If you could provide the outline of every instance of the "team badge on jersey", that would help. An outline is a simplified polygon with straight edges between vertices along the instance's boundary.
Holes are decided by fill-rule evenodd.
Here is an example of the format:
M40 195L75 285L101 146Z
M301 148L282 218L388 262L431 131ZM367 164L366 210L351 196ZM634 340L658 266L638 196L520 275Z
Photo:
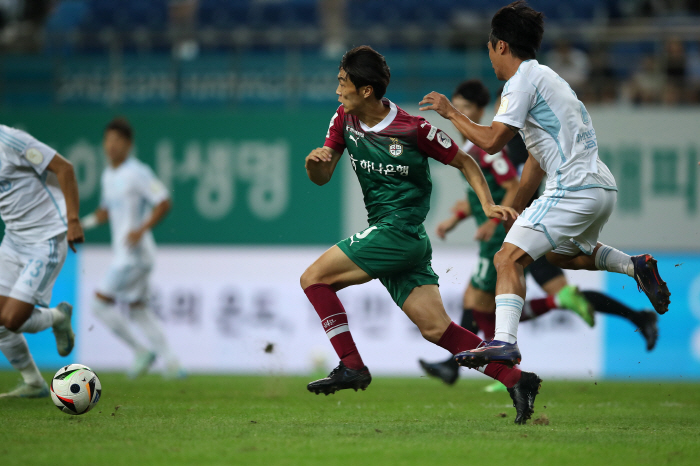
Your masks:
M399 144L398 140L395 138L390 138L392 142L392 143L389 147L389 151L391 156L396 157L400 156L403 152L403 145Z
M448 136L444 133L441 131L437 133L437 137L438 143L446 149L450 148L452 144L452 141L449 136Z
M506 112L508 107L509 101L507 97L502 97L501 99L501 103L497 112L497 115L500 115Z
M30 149L26 151L26 159L30 162L35 165L39 165L43 162L44 158L43 155L38 149L34 148L30 148Z

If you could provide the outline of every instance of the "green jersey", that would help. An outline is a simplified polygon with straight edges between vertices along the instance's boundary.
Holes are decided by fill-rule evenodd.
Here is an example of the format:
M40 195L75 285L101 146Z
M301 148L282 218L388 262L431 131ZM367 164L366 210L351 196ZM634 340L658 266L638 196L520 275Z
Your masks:
M414 227L423 223L429 210L432 187L428 158L433 158L445 164L450 164L459 149L451 138L421 117L412 116L387 99L383 99L383 104L389 108L389 114L379 123L370 129L354 115L345 114L342 104L332 118L325 145L341 153L347 148L352 166L360 183L368 216L369 226L382 222L402 228L406 226Z

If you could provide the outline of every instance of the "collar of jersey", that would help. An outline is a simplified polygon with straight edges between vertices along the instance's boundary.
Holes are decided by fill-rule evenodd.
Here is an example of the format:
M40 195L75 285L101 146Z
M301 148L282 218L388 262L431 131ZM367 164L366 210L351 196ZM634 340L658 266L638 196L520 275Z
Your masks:
M379 123L370 129L367 125L360 121L360 125L362 130L366 132L379 132L385 129L392 123L396 116L398 111L396 105L392 102L387 99L385 100L389 103L390 111L386 117Z

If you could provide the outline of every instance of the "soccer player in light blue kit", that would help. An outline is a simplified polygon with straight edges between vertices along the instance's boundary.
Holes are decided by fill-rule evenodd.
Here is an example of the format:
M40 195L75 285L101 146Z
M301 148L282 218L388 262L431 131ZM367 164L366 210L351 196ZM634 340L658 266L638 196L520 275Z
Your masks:
M149 304L149 279L155 261L156 247L151 229L162 221L171 207L170 195L166 187L155 175L149 167L132 156L133 131L129 122L123 118L116 118L107 125L104 133L103 146L110 164L103 173L101 181L102 197L100 206L96 211L82 219L83 226L86 230L106 222L110 223L114 259L96 294L93 306L94 314L108 326L116 336L135 352L135 361L128 374L132 378L145 374L159 355L165 360L167 378L179 378L184 376L176 356L171 350L161 326ZM130 326L119 311L118 304L128 305L130 319L138 325L150 343L150 349L141 344L131 330Z
M590 116L569 85L551 69L538 63L535 58L544 33L543 15L529 7L524 1L517 1L500 9L492 19L488 51L497 78L506 81L499 110L490 126L478 125L456 110L445 96L434 92L424 97L422 110L434 110L454 124L464 136L491 154L499 152L516 133L520 132L530 154L524 168L513 208L521 214L511 226L502 248L495 256L494 263L498 273L496 292L496 332L492 341L480 347L454 356L460 364L469 367L478 367L491 362L500 362L510 366L520 363L521 355L517 345L517 330L526 292L523 269L545 254L550 263L568 269L605 270L632 276L660 315L668 311L670 292L659 276L654 258L649 253L632 257L597 240L616 203L617 189L614 178L605 164L599 159L596 135ZM545 193L529 207L524 208L546 174L547 178Z
M74 345L74 335L71 324L72 306L65 302L49 309L53 286L66 258L68 246L75 252L74 244L83 242L83 232L78 219L79 201L77 182L72 164L50 147L21 130L0 125L0 216L5 225L5 233L0 246L0 350L21 374L23 381L16 389L0 394L0 398L40 398L49 396L49 389L32 358L23 333L36 333L52 327L60 356L70 355Z

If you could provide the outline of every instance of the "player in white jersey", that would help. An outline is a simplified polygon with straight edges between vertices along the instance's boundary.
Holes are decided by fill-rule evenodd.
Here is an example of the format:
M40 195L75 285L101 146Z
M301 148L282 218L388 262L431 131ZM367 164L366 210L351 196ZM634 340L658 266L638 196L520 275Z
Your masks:
M101 184L102 195L99 208L82 220L84 228L88 229L109 221L114 259L96 294L93 311L95 315L135 352L135 361L128 375L133 378L146 373L158 355L166 360L166 377L179 377L183 374L176 358L168 346L165 336L153 310L149 306L149 277L155 260L155 244L151 230L166 216L171 206L168 190L148 166L130 155L133 141L133 131L128 121L122 118L115 118L105 129L103 144L109 163L102 175ZM119 310L118 304L128 305L131 320L139 326L149 341L151 348L147 348L137 340Z
M36 333L52 326L60 356L67 356L73 350L74 336L71 326L72 305L62 302L55 308L49 308L53 286L65 260L68 246L75 252L74 243L83 242L83 233L79 221L79 201L77 184L73 166L53 149L23 131L0 125L0 216L5 225L5 234L0 245L0 349L15 369L21 372L23 381L17 388L0 396L35 398L50 396L48 386L37 369L22 333Z
M655 261L649 253L633 257L597 241L615 205L617 188L613 176L598 156L597 140L590 116L569 85L551 69L538 63L535 58L544 32L543 15L529 7L524 1L517 1L500 9L492 19L488 51L497 78L506 81L499 110L490 126L478 125L456 110L445 96L434 92L426 96L420 104L428 104L421 110L435 110L442 116L451 120L463 135L490 154L500 151L516 133L520 132L530 154L523 171L513 208L522 213L512 225L502 248L496 255L494 261L498 274L496 290L496 327L494 340L486 345L457 355L456 360L467 367L477 367L490 362L501 362L508 365L519 364L521 357L517 344L517 331L525 296L524 268L545 254L549 263L569 269L605 270L629 275L635 279L660 315L668 311L670 293L665 283L659 276ZM546 190L543 195L526 210L526 205L547 174Z

